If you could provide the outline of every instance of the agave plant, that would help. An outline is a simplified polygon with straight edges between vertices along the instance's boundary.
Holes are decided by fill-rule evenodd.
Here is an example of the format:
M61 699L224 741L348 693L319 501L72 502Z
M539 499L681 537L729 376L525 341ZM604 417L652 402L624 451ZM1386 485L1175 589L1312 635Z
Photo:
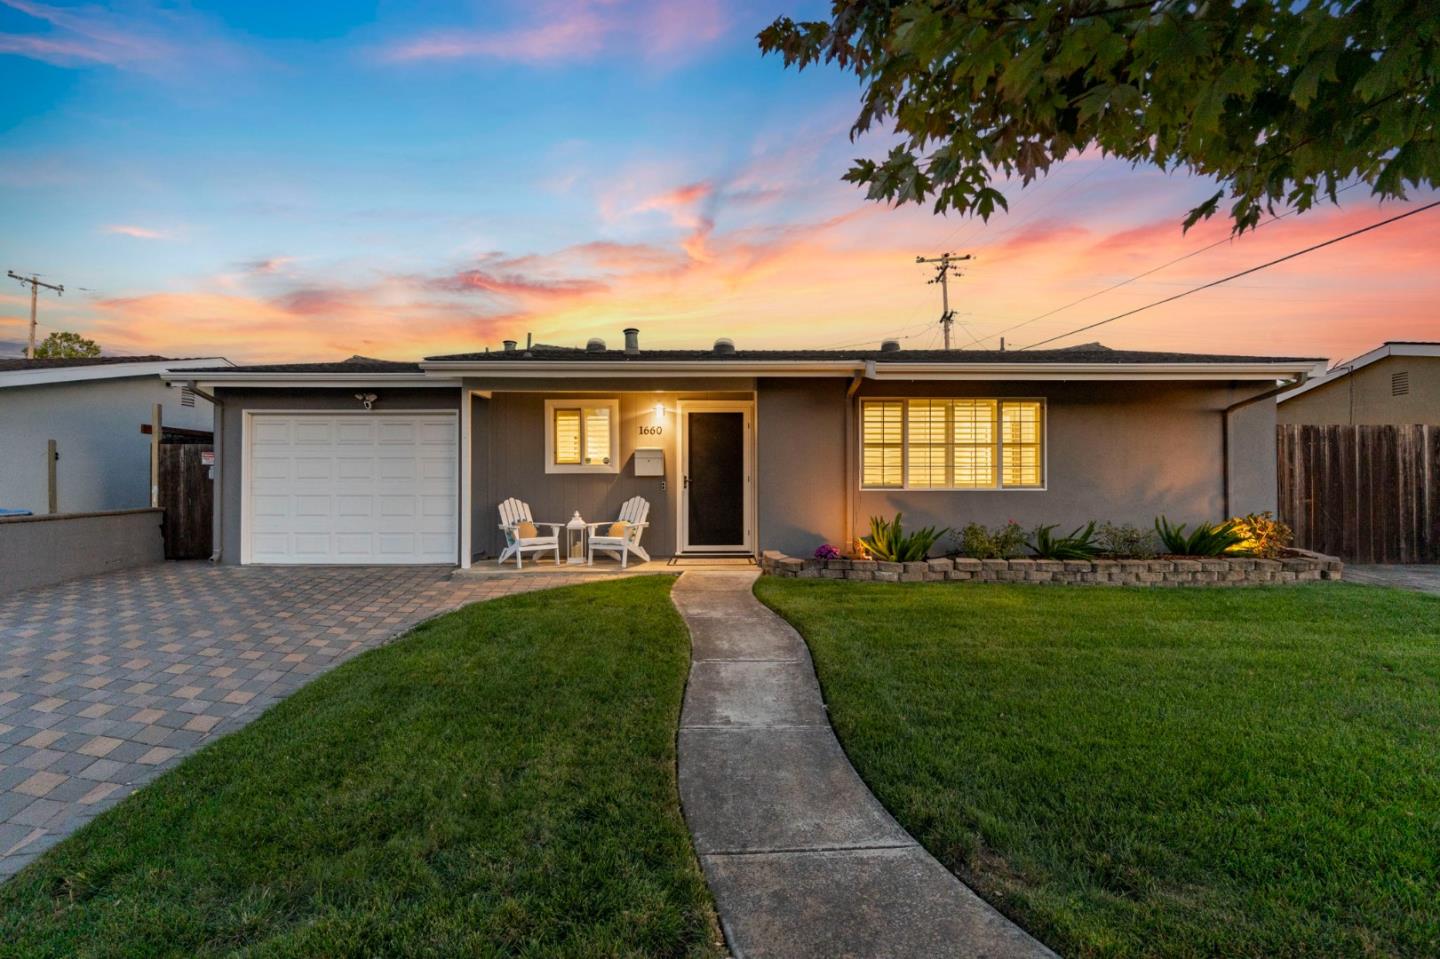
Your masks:
M893 521L877 516L870 517L870 534L860 540L867 553L879 560L895 562L917 561L925 559L934 544L947 530L937 530L933 527L925 527L907 535L902 528L902 513L897 513Z
M1096 524L1092 521L1084 527L1078 527L1068 535L1057 537L1053 533L1058 524L1036 527L1033 537L1027 544L1036 557L1043 559L1062 560L1085 560L1093 558L1101 552L1101 547L1094 542Z
M1155 528L1166 553L1174 555L1193 556L1221 556L1244 541L1244 533L1237 528L1235 522L1226 522L1221 524L1197 523L1193 532L1186 533L1187 524L1172 525L1165 516L1159 516L1155 522Z

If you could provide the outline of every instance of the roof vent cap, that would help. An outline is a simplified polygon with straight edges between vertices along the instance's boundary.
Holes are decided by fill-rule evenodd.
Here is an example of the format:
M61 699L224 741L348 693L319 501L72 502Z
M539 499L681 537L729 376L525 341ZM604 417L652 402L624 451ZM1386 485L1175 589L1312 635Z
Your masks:
M713 348L713 352L718 355L733 355L735 352L735 346L731 338L721 337L714 342Z
M606 349L606 343L602 338L596 337L592 337L587 342L586 347L586 351L592 353L604 352Z
M516 348L518 341L510 339L503 340L503 347L505 352L513 352Z
M886 339L881 342L880 349L882 353L898 352L900 349L900 342L896 339Z
M636 355L640 352L638 342L639 329L631 327L623 330L624 340L625 345L624 352L628 355Z

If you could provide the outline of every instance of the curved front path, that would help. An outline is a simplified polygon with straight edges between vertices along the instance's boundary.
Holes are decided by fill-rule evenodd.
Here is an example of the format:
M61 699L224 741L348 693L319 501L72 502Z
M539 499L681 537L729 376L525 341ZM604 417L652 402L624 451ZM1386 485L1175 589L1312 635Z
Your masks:
M889 815L855 772L831 730L809 653L797 631L753 597L754 572L687 572L680 578L671 594L692 635L692 670L683 708L678 749L679 783L684 811L730 947L738 959L825 957L1054 957L1053 953L988 905L926 852Z

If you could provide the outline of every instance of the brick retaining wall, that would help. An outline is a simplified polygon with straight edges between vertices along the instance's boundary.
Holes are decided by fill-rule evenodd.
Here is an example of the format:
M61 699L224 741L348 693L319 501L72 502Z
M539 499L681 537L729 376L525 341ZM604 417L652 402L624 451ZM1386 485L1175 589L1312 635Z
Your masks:
M1176 586L1183 585L1261 585L1342 579L1343 563L1334 557L1297 550L1282 558L1273 560L1244 557L1134 560L1074 560L945 558L903 563L855 559L799 559L773 550L762 553L761 566L765 574L791 578L813 578L897 582L954 581L1047 583L1077 585Z

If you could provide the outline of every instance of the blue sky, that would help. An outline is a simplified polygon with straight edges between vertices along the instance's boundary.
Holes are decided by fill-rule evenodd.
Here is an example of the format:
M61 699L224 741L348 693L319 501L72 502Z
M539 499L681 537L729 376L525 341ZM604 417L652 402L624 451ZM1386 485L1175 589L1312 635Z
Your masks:
M875 206L839 179L850 157L880 151L884 138L852 145L846 134L858 100L855 81L833 70L788 71L757 52L753 35L774 16L822 13L819 3L634 2L349 4L245 3L70 5L0 0L0 87L12 92L0 125L0 268L40 272L68 289L42 306L43 328L84 331L114 352L219 353L247 360L364 354L398 356L479 348L528 331L549 342L579 342L635 322L652 345L698 345L723 332L750 346L843 343L900 332L927 346L938 304L912 257L956 245L978 252L960 295L966 334L989 346L1001 330L1225 235L1219 222L1182 236L1178 221L1209 185L1088 156L1062 165L1046 182L1011 194L1011 213L985 224ZM1336 255L1277 270L1104 331L1117 346L1344 355L1386 338L1434 336L1436 226L1419 216ZM1290 219L1015 334L1049 336L1384 215L1357 189L1354 203ZM22 338L29 301L14 281L0 292L0 341Z

